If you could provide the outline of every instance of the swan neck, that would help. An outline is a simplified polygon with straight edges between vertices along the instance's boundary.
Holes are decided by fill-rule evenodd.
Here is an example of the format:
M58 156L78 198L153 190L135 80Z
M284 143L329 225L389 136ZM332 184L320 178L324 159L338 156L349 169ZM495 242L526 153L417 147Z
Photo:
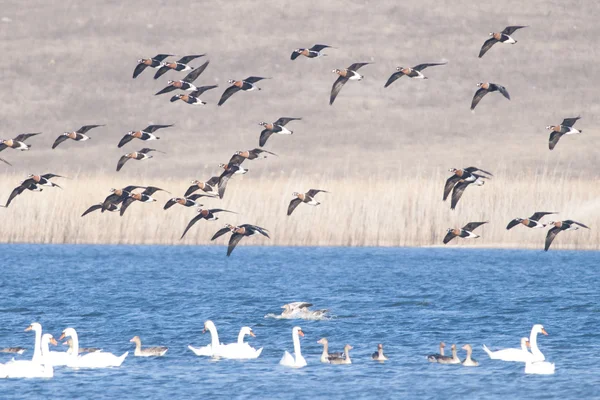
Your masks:
M301 350L299 336L297 331L294 331L293 336L294 351L296 356L296 357L301 356Z
M38 361L40 360L42 356L41 351L41 338L42 334L41 330L35 330L35 334L34 353L32 359L32 361Z
M241 330L238 335L238 338L237 343L239 344L243 344L244 342L245 332L242 330Z
M79 348L78 337L77 333L73 330L71 337L72 341L72 351L71 356L75 359L77 359L79 351Z
M537 338L538 332L536 331L532 331L530 335L530 340L529 338L531 349L531 353L538 356L542 355L542 354L537 345Z
M211 326L208 328L211 335L211 346L214 350L215 349L220 345L219 340L218 333L215 326Z

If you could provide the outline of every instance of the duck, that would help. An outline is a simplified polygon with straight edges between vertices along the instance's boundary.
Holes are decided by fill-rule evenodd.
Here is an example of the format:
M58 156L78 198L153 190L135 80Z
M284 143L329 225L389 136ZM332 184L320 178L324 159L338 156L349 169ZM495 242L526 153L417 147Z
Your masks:
M233 175L238 174L246 174L249 170L236 164L219 164L219 167L224 169L224 172L219 176L218 187L218 192L219 198L223 198L227 185L228 181Z
M475 94L472 100L471 106L471 110L474 110L477 105L486 94L497 91L501 93L506 99L510 100L510 96L507 90L504 86L498 84L486 82L481 82L477 84L478 89Z
M472 348L470 344L466 344L461 348L467 352L467 354L466 358L462 361L462 365L468 367L474 367L479 365L478 361L474 359L472 359Z
M557 214L557 212L536 212L528 218L520 218L518 217L510 221L505 229L509 230L518 225L521 224L529 228L544 228L546 225L538 221L544 216L553 214Z
M164 62L164 61L160 63L158 71L154 74L154 79L157 79L165 73L170 70L181 71L188 71L193 69L193 67L189 66L188 63L193 60L202 57L207 54L201 54L199 55L188 55L181 58L175 62Z
M225 212L237 214L235 212L223 209L206 209L198 208L197 211L198 214L189 222L180 238L180 241L184 237L191 227L197 222L203 219L209 221L213 221L219 219L215 214L221 212Z
M143 148L141 150L123 155L119 160L116 169L117 172L121 170L125 163L131 159L140 160L146 160L154 157L148 153L152 152L156 152L164 154L167 154L163 152L152 148Z
M74 328L69 327L64 329L59 339L60 340L70 337L73 343L73 350L70 355L70 359L66 366L73 368L101 368L120 367L130 352L126 352L120 356L117 356L111 353L101 351L89 353L83 355L79 355L79 346L78 335Z
M355 63L351 65L345 69L335 69L331 71L339 76L334 83L332 87L329 104L332 105L340 91L344 85L348 80L354 80L359 81L365 78L356 71L365 65L372 64L367 62L365 63Z
M130 342L135 344L134 356L141 357L164 356L168 349L168 347L161 346L155 347L150 347L142 348L141 340L139 336L135 335L130 341Z
M151 58L141 59L137 60L137 65L134 70L133 75L133 79L137 78L147 67L155 68L156 69L161 67L161 63L167 58L174 55L170 54L159 54Z
M230 238L227 251L227 256L229 257L236 246L242 238L248 236L252 236L258 233L268 238L270 238L268 231L264 228L255 225L247 224L243 224L238 226L234 226L227 224L226 226L215 233L211 239L211 241L229 232L233 234Z
M471 222L467 224L461 229L455 229L449 228L446 235L443 240L443 243L446 244L456 237L460 237L466 239L477 238L481 236L473 233L472 231L478 227L489 222L488 220L483 222Z
M328 309L310 310L313 305L312 303L304 302L294 302L283 305L281 308L284 309L279 317L287 319L306 319L308 320L323 319L329 311Z
M240 329L236 343L221 345L216 353L217 357L229 359L255 359L259 357L263 349L261 348L257 350L244 341L245 336L248 335L252 337L257 337L249 326L245 326Z
M327 48L332 48L332 46L320 44L316 44L309 48L299 48L294 50L289 58L293 61L301 55L308 58L316 58L324 56L328 56L321 51Z
M182 80L172 81L174 80L169 80L167 86L159 91L154 95L159 95L167 93L177 89L188 91L194 91L199 90L193 83L199 76L207 67L210 61L206 61L204 64L188 73Z
M86 141L91 138L86 134L89 130L99 127L106 126L104 125L85 125L80 128L76 131L69 132L65 132L59 136L57 138L53 144L51 149L54 149L63 142L67 140L67 139L71 139L75 141Z
M163 208L165 211L174 205L178 204L185 207L201 207L204 205L196 201L200 198L205 197L212 197L205 194L193 194L184 198L178 197L173 198L169 199Z
M279 117L275 122L271 123L264 122L260 122L259 125L264 127L260 134L259 142L259 146L262 147L264 146L271 135L275 133L282 135L290 135L294 132L284 126L291 121L300 120L303 118L293 117Z
M330 364L352 364L351 359L349 353L349 351L354 348L351 345L347 344L344 347L344 352L342 357L337 357L333 355L330 355L329 360Z
M200 95L206 91L213 89L218 87L218 85L211 85L207 86L203 86L199 87L194 91L188 94L178 94L171 97L170 102L174 102L180 100L187 104L194 105L206 105L207 103L199 98Z
M287 215L290 216L295 209L300 203L304 203L313 206L317 206L321 204L321 203L315 200L314 197L317 193L321 192L326 193L330 193L324 190L318 189L311 189L305 193L300 193L296 192L292 193L293 199L290 201L287 212Z
M126 210L133 202L137 201L145 203L150 203L158 201L151 196L158 191L162 191L168 193L166 190L151 186L147 186L142 193L130 193L128 197L123 201L120 210L120 215L122 217Z
M78 353L78 354L87 353L91 353L101 351L102 349L94 347L80 347L77 349ZM73 346L73 342L72 338L69 338L62 344L68 346L67 354L72 354L76 351L75 350Z
M573 118L565 118L560 125L551 125L546 127L546 129L551 131L549 139L549 149L553 150L562 136L564 135L579 134L583 131L576 129L572 126L582 117L578 116Z
M553 226L547 233L544 250L547 251L557 234L562 231L577 230L581 227L588 229L590 229L589 227L579 222L572 220L566 220L562 221L553 221L548 223L547 226Z
M7 148L11 148L17 150L26 151L30 149L31 145L24 143L29 138L40 134L42 133L28 133L20 134L14 138L6 140L4 139L0 139L0 152Z
M218 333L215 325L212 320L207 320L204 324L202 334L205 334L207 331L210 332L211 338L211 344L206 346L197 348L190 345L188 347L195 355L200 356L207 356L211 357L216 354L219 349L221 345L219 341Z
M14 361L6 363L3 368L5 377L10 378L52 378L54 375L54 369L52 363L48 361L49 348L49 344L57 345L57 342L51 334L46 333L41 336L40 343L40 359L36 362L32 362Z
M435 354L431 354L427 356L427 360L430 362L436 363L440 357L444 357L444 352L445 346L446 346L444 342L440 342L439 347L439 353Z
M0 349L0 353L9 353L23 355L26 350L25 348L21 347L8 347Z
M444 202L452 190L459 182L464 181L472 182L482 186L485 182L481 179L489 179L492 174L484 170L479 169L478 167L471 166L464 168L451 168L448 170L454 174L447 179L444 187L443 200ZM489 175L487 176L474 173L479 172Z
M321 339L317 341L317 343L323 345L323 351L320 357L320 361L323 363L330 363L330 355L328 351L328 339L324 338L321 338ZM341 357L342 355L341 353L337 353L335 354Z
M529 341L527 337L523 337L520 342L521 344L521 348L511 348L494 351L492 352L484 343L483 349L488 355L492 359L496 359L504 361L508 361L525 362L533 360L534 355L528 351L528 347Z
M59 185L51 181L52 178L56 177L65 178L62 176L51 173L40 175L29 174L27 178L20 183L20 185L13 189L5 205L7 208L15 197L21 194L26 190L37 191L42 191L42 188L39 186L56 187L62 189Z
M147 187L143 186L134 185L130 185L120 189L111 188L110 191L111 194L106 197L102 204L101 212L103 212L114 206L118 205L128 198L131 193L135 190L140 189L144 189Z
M461 364L461 361L457 354L457 348L456 344L452 344L451 347L451 352L452 356L442 356L437 359L437 362L441 364Z
M447 64L447 61L442 63L427 63L419 64L411 68L407 67L407 68L399 66L396 68L396 72L391 75L383 87L387 87L395 81L405 75L410 78L425 79L429 79L423 75L421 71L429 67L443 65Z
M232 156L227 164L230 165L241 165L246 159L250 160L254 160L258 158L264 159L267 158L267 154L277 156L277 154L264 150L257 148L245 151L236 151Z
M294 368L299 368L306 367L307 363L301 353L300 339L299 338L300 336L304 337L304 333L299 325L292 328L292 334L294 350L294 355L291 355L289 352L285 351L283 356L279 364L283 366Z
M378 344L377 349L377 351L372 354L371 358L375 361L384 361L388 360L387 356L384 355L383 350L383 346L382 344Z
M216 189L219 181L219 176L212 176L208 181L204 182L197 180L192 180L191 185L186 191L184 195L186 197L193 193L199 189L211 196L218 196L218 193Z
M174 126L174 124L169 124L165 125L150 125L142 130L138 131L130 131L125 134L119 142L117 147L120 148L135 138L145 141L154 140L158 140L161 138L153 134L154 132L160 129L166 128Z
M98 210L102 210L103 206L102 202L90 206L88 209L87 208L81 216L82 217L90 213ZM114 212L119 212L121 208L119 205L117 205L110 203L107 207L105 211Z
M229 79L228 82L231 86L226 89L222 95L218 103L218 106L222 106L232 95L241 90L246 91L260 90L262 89L254 84L260 80L269 79L264 77L251 76L243 80L238 81Z
M528 26L508 26L501 32L493 32L489 33L490 39L486 40L480 50L478 58L482 58L485 53L496 43L511 44L515 44L518 42L510 36L517 30Z

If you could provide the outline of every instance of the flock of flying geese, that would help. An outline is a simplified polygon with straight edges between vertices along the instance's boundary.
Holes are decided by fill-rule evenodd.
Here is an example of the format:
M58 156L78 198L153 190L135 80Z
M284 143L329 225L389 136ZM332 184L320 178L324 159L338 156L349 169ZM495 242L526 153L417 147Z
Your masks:
M218 208L204 208L199 201L202 197L214 197L223 198L229 180L234 176L249 172L242 165L245 161L275 156L275 153L262 149L273 134L289 135L293 133L285 125L301 118L281 117L272 123L260 122L263 128L259 138L259 148L235 152L227 164L219 164L223 171L206 181L194 180L184 196L171 198L164 206L165 211L176 204L186 207L197 207L197 214L183 230L182 238L196 222L202 220L213 221L219 218L216 214L234 212ZM196 86L195 82L210 64L208 60L197 68L189 64L206 54L187 55L175 61L169 61L170 54L159 54L151 58L139 59L133 73L135 79L148 68L157 69L153 79L158 79L169 71L188 72L181 80L170 80L156 95L170 93L177 90L182 92L171 97L171 103L180 100L190 105L207 105L199 96L209 90L216 89L216 85ZM135 202L150 203L157 201L151 195L164 189L151 186L130 185L120 189L111 189L110 194L103 201L89 207L82 216L98 210L102 212L118 212L122 216L128 207ZM468 185L482 186L493 174L475 167L449 170L454 174L445 182L443 200L447 199L451 191L451 210L455 208ZM542 224L539 219L550 212L536 212L532 217L513 220L507 229L519 223L531 228L542 228L548 225L553 226L547 233L545 251L549 246L560 231L589 227L579 222L570 220L559 221ZM227 252L228 257L243 237L259 234L269 238L269 230L250 224L235 226L228 224L213 235L212 240L231 232ZM51 173L40 175L31 174L12 191L4 207L8 207L15 198L26 191L42 191L44 187L61 187L50 180L62 176ZM332 70L338 76L332 87L329 103L333 104L347 81L359 81L364 78L357 71L371 62L352 63L348 68ZM217 105L221 106L237 92L250 92L262 89L256 84L267 77L250 76L242 80L229 80L230 86L225 89ZM144 142L160 140L156 134L157 130L169 128L174 124L159 125L155 124L140 130L127 132L116 146L120 149L135 139ZM387 87L403 76L416 79L427 79L422 71L430 67L445 65L445 63L421 63L413 67L398 67L383 85ZM518 42L510 35L526 26L508 26L501 32L490 33L490 37L482 46L478 57L483 57L496 43L513 44ZM550 151L554 148L562 136L582 133L573 126L580 117L565 118L561 124L546 127L551 131L549 142ZM89 131L105 125L84 125L76 131L66 132L57 137L52 146L53 150L69 139L78 142L90 140ZM487 93L498 92L510 100L510 95L505 87L496 83L480 82L471 104L472 111ZM117 161L116 172L121 171L129 160L143 161L153 158L152 153L163 153L157 149L146 147L125 154ZM320 204L314 196L327 190L311 189L304 193L294 193L287 211L288 217L301 202L314 207ZM324 56L323 50L333 48L329 45L317 44L311 47L294 49L290 57L293 62L301 56L311 59ZM24 141L40 133L24 133L12 139L0 140L0 151L8 148L25 151L32 147ZM479 237L471 231L487 222L471 222L460 229L450 229L442 242L446 244L455 237L468 238ZM193 193L199 189L204 193ZM10 165L5 159L0 160Z

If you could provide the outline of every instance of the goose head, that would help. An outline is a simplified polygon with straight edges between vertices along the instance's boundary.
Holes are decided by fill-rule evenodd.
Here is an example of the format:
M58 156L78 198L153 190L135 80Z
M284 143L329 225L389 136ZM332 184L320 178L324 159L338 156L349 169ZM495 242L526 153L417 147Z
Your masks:
M346 352L353 349L353 346L349 345L351 344L346 344L344 347L344 351L346 351Z
M472 348L470 344L466 344L461 348L464 350L468 352L468 353L472 352Z
M141 343L141 341L140 337L136 335L137 336L135 336L131 339L130 340L131 343L135 343L136 344Z
M326 345L328 344L328 339L324 338L322 338L316 342L319 344Z

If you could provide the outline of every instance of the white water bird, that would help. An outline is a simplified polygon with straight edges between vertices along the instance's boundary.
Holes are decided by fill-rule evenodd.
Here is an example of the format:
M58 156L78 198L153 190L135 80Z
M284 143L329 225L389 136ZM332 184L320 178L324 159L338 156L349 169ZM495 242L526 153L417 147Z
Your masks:
M263 347L257 350L244 341L245 336L247 335L255 337L253 330L249 327L245 326L240 329L237 342L225 345L221 345L216 352L216 356L229 359L255 359L259 357L263 349Z
M211 336L211 344L198 348L188 345L188 348L198 356L207 356L211 357L215 355L218 351L221 345L219 341L218 333L215 325L211 320L207 320L204 324L203 334L209 331Z
M51 334L45 334L41 336L40 353L39 358L35 361L22 362L16 361L10 362L4 365L0 370L0 377L15 378L52 378L54 375L54 370L52 364L48 361L49 348L49 344L57 345L56 341Z
M129 352L125 352L122 356L117 356L111 353L99 351L82 355L78 355L79 351L79 347L78 336L75 329L69 327L63 330L60 340L64 339L66 337L71 337L73 344L73 351L67 364L68 367L75 368L101 368L118 367L123 363Z
M299 336L304 336L304 334L299 326L295 326L292 331L293 340L294 348L294 357L287 351L285 351L283 356L280 361L280 365L288 367L297 368L301 368L307 365L306 361L301 353L300 341Z

